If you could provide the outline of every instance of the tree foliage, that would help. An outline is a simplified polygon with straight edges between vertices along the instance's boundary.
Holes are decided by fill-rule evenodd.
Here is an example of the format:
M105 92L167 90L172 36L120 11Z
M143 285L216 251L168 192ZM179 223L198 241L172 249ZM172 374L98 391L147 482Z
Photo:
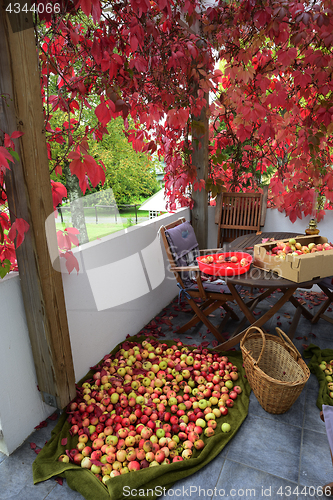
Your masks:
M204 107L210 118L210 157L211 173L208 187L224 184L228 190L255 188L256 171L261 175L269 168L276 169L270 183L273 203L293 220L313 212L315 195L320 194L328 202L333 202L332 157L333 110L333 13L331 0L262 0L218 1L212 6L207 6L204 0L123 0L118 2L101 0L78 0L74 3L61 1L62 15L44 14L45 29L39 43L42 93L48 142L61 145L64 158L70 159L70 170L78 176L82 191L104 182L105 173L102 162L91 154L90 139L101 140L107 133L107 127L111 119L122 117L128 140L136 151L150 154L155 152L165 159L166 188L170 208L174 210L176 200L191 207L191 200L186 194L189 185L194 189L202 187L196 180L196 166L191 161L192 137L202 134L198 117ZM53 128L50 121L56 110L62 110L67 116L61 127ZM85 108L93 109L96 120L90 123L81 123ZM51 74L56 77L56 86L49 86ZM206 99L208 94L216 96L210 105ZM57 174L62 172L59 164L54 166ZM222 70L216 67L217 61L222 61Z
M127 204L140 203L141 199L153 195L159 188L156 178L155 166L156 162L152 156L144 153L136 152L128 141L123 131L123 121L121 117L110 121L107 127L108 132L100 142L90 141L90 146L93 156L101 159L105 167L105 173L106 179L104 184L104 188L111 188L117 204ZM100 193L100 199L102 199L102 193Z

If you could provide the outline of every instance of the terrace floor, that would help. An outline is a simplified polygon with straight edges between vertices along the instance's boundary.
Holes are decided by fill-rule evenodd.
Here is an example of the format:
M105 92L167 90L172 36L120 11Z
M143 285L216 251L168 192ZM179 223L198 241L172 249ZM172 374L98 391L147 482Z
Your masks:
M333 469L324 424L319 417L319 411L316 405L318 386L317 379L312 374L301 395L289 411L281 415L271 415L262 409L253 393L251 393L248 415L237 434L224 449L220 455L197 473L177 483L161 499L176 497L180 499L192 498L227 499L231 498L290 499L298 498L303 499L319 499L322 495L319 487L333 480ZM36 456L30 445L34 443L41 448L49 438L56 421L47 419L47 426L37 430L9 457L0 454L0 500L78 500L83 498L80 494L70 489L64 480L62 485L52 479L34 486L32 478L32 464ZM177 326L183 324L188 316L182 307L174 300L143 330L166 339L172 339L180 337L183 342L190 344L215 340L202 324L181 336L174 332ZM311 325L305 318L301 317L294 341L302 354L307 344L313 343L322 348L333 348L333 326L322 319L315 325ZM288 304L266 324L266 329L273 333L276 325L286 332L295 310L291 304ZM306 301L312 312L318 309L321 295L310 291L298 290L298 297ZM256 311L266 311L276 299L268 297ZM227 326L231 331L238 323L230 322ZM165 323L165 319L170 320L172 325ZM221 314L219 309L215 317Z

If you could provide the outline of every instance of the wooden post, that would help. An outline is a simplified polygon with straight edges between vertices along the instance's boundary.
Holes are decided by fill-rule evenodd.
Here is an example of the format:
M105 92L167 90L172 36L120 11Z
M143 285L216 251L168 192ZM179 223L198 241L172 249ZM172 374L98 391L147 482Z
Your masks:
M202 178L206 183L208 175L208 144L209 134L207 110L208 112L208 95L206 95L207 105L203 108L199 117L192 117L192 140L193 146L192 159L192 163L197 169L197 180L199 183ZM207 248L208 224L208 195L205 189L194 191L193 189L192 196L194 202L194 206L192 210L192 223L198 242L200 250Z
M13 32L4 8L4 0L0 0L0 129L10 135L15 129L25 133L16 143L20 161L16 161L6 177L6 187L12 222L17 217L22 217L31 225L23 244L16 250L22 291L39 388L45 402L61 409L76 395L74 372L61 274L53 269L49 255L44 223L53 210L44 125L36 44L33 28L26 29L27 19L32 13L16 14L19 29ZM52 244L57 246L55 225Z
M263 186L263 194L261 204L261 209L260 226L264 226L265 224L267 209L268 191L269 186L268 185L264 185L266 186Z
M209 94L205 93L206 105L202 110L199 117L192 116L192 145L193 149L192 156L192 163L197 169L197 181L203 180L206 182L208 178L208 170L209 162L208 147L209 141L208 114ZM208 233L208 194L204 188L200 191L196 191L192 190L192 197L194 204L191 214L191 220L198 242L200 249L207 249ZM202 28L201 23L197 20L190 28L184 18L177 21L191 34L198 35ZM205 0L201 3L205 9L205 2L210 8L216 4L216 0ZM193 93L194 97L197 97L198 86L195 86ZM197 45L200 51L201 41L197 41Z

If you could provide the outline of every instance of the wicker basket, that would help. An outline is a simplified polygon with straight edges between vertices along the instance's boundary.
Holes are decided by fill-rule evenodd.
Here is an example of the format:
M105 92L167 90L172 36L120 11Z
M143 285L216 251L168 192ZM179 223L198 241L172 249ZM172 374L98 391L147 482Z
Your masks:
M250 327L246 332L240 344L247 378L250 385L261 406L269 413L276 414L281 414L286 412L293 404L299 396L310 375L310 371L301 356L299 352L286 334L278 328L275 328L279 336L264 334L260 328L254 327Z

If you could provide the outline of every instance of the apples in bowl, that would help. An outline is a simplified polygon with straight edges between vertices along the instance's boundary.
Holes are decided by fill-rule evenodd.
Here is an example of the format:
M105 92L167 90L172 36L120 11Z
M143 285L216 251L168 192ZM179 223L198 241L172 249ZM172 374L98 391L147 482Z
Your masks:
M200 269L203 273L216 276L234 276L246 273L250 268L252 261L252 257L250 254L243 252L228 252L224 253L219 253L197 257L197 261Z

